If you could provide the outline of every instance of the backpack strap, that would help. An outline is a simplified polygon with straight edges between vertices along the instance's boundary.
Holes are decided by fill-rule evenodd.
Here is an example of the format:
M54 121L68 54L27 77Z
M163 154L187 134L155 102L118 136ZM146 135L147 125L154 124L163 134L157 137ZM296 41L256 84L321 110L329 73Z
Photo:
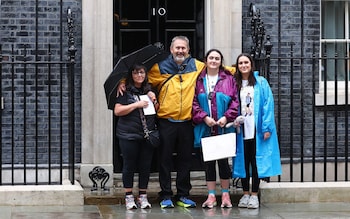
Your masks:
M159 93L163 87L170 79L176 75L178 74L173 74L167 78L161 85L158 91Z
M173 74L170 76L163 82L158 90L158 92L160 92L164 85L173 77L178 74L186 68L187 64L188 63L183 63L180 67L178 72L179 73Z

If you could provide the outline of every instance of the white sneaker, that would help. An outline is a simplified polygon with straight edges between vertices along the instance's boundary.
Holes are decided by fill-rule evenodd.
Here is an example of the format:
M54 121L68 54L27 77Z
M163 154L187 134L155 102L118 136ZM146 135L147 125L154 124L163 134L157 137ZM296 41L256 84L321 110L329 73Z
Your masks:
M250 195L246 194L244 195L243 195L241 199L239 201L238 207L242 208L246 208L248 207L248 203L250 199Z
M148 202L147 195L145 194L141 194L143 195L140 195L138 199L138 203L141 209L151 208L151 204Z
M250 196L250 197L247 208L251 209L255 209L259 208L259 203L258 196L254 195Z
M125 198L126 209L129 210L133 209L137 209L137 205L135 204L134 197L133 195L126 195Z

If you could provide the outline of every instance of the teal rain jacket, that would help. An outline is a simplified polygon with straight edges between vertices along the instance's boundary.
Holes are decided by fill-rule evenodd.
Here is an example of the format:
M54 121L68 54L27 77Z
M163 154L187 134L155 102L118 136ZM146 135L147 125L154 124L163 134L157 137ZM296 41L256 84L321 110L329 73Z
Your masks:
M254 87L254 110L256 133L256 155L257 169L259 178L263 178L280 175L282 174L279 146L274 116L274 101L272 92L267 80L263 77L258 75L258 72L253 72L256 79L256 83ZM236 157L234 158L233 173L234 178L246 178L244 155L243 134L241 131L237 136L237 146ZM271 134L270 138L266 140L263 139L264 132L270 132Z
M228 122L233 122L238 115L239 102L237 93L237 89L235 81L229 70L220 70L219 73L218 81L214 89L211 109L212 113L211 117L217 120L224 116L226 117ZM197 80L194 99L192 109L192 118L195 125L194 130L194 147L196 148L201 147L201 137L207 137L211 135L211 128L204 123L204 118L210 114L208 102L207 89L206 70L205 68L199 76ZM215 135L234 132L234 127L231 126L230 128L216 128Z

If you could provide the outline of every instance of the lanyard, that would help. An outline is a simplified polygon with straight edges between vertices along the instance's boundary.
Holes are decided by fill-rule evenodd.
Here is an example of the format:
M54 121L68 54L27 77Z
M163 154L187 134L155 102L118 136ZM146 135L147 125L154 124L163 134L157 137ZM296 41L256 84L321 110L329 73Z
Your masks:
M207 95L208 99L209 113L212 118L211 103L211 99L213 98L214 92L215 87L218 80L218 75L217 75L213 77L209 77L212 79L210 82L208 74L206 74L206 79ZM214 83L209 83L211 82L216 82Z

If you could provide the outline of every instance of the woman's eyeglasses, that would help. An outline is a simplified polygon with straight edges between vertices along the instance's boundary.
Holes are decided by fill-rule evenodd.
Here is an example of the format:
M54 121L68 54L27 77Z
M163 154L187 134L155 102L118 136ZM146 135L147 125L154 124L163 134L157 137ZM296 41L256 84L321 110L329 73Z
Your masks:
M147 74L143 71L133 71L132 74L135 75L144 75Z

